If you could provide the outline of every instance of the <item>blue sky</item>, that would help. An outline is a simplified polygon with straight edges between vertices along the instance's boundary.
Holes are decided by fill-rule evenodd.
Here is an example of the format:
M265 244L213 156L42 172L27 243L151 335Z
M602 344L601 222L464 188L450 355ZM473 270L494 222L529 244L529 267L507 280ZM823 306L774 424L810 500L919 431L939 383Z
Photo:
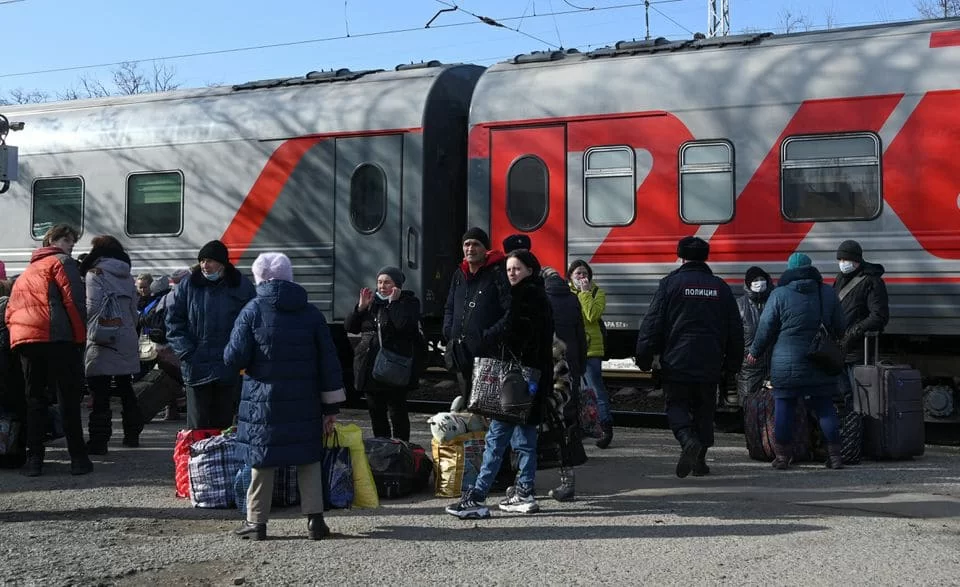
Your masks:
M52 95L76 84L82 74L110 83L110 67L43 73L29 72L168 57L162 63L173 69L182 88L300 75L312 70L348 67L352 69L391 68L400 63L432 59L488 65L520 53L558 46L588 49L646 35L642 0L460 0L461 11L439 14L432 29L422 28L444 5L437 0L164 0L0 0L0 20L3 24L3 65L0 69L0 97L13 89L40 90ZM785 12L801 17L815 28L907 20L918 17L913 0L731 0L731 31L762 29L780 33ZM650 11L650 34L678 40L707 29L707 0L655 0ZM346 36L348 29L353 38L180 58L174 56ZM464 11L497 19L515 30L488 26ZM357 36L396 29L417 29L403 33ZM578 10L573 6L597 8L592 11Z

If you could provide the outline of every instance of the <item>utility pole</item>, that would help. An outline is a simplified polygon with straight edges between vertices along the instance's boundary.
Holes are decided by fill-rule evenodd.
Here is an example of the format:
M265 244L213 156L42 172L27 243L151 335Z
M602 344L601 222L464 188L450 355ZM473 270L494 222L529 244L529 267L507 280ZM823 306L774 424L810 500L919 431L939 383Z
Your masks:
M727 36L730 31L729 6L729 0L707 0L708 16L708 37Z

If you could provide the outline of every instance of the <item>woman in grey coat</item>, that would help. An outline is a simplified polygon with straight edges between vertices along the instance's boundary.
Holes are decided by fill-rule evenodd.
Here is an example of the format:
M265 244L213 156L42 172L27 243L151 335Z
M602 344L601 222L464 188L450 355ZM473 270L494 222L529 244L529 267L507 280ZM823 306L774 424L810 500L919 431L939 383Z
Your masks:
M130 259L117 239L107 234L93 238L93 248L80 265L80 270L85 279L88 329L85 358L85 373L92 400L88 429L89 433L88 452L93 455L107 454L107 445L112 434L112 413L110 407L110 397L113 392L122 399L123 445L129 447L139 447L139 436L143 426L142 418L132 386L132 375L139 372L139 342L137 332L137 294L131 271Z

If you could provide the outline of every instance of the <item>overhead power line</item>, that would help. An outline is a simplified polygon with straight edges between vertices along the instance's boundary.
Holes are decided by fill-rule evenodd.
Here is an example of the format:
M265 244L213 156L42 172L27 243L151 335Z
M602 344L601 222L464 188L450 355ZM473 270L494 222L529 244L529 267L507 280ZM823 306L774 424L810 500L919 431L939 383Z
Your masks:
M424 27L405 28L309 39L277 43L238 47L217 50L201 51L138 59L130 59L92 64L68 66L37 70L0 74L0 78L9 78L111 67L115 67L127 63L140 63L154 61L171 61L198 57L229 54L328 42L358 38L383 36L422 31ZM591 12L629 9L644 6L646 2L634 2L595 8ZM482 19L477 20L428 26L428 28L447 28L490 24ZM583 9L552 12L526 16L526 18L539 18L584 13ZM488 19L500 23L521 20L520 15L495 19ZM655 0L649 4L661 4L677 2L682 0ZM27 0L0 0L4 2L21 1ZM551 46L554 45L538 39L538 41Z
M455 4L451 4L443 0L434 0L440 4L447 6L452 9L472 16L481 22L488 25L513 31L524 36L553 48L559 48L557 45L531 34L523 31L518 28L508 27L497 20L489 17L480 15L464 9ZM536 14L531 16L537 16Z

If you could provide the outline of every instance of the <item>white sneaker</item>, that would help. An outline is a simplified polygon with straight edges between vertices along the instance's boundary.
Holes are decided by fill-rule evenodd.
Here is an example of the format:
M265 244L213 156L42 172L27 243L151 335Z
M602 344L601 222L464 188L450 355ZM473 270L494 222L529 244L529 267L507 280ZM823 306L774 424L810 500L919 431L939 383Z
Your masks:
M532 492L524 492L521 488L517 487L515 492L499 502L499 507L502 511L514 513L520 513L529 514L538 512L540 508Z

